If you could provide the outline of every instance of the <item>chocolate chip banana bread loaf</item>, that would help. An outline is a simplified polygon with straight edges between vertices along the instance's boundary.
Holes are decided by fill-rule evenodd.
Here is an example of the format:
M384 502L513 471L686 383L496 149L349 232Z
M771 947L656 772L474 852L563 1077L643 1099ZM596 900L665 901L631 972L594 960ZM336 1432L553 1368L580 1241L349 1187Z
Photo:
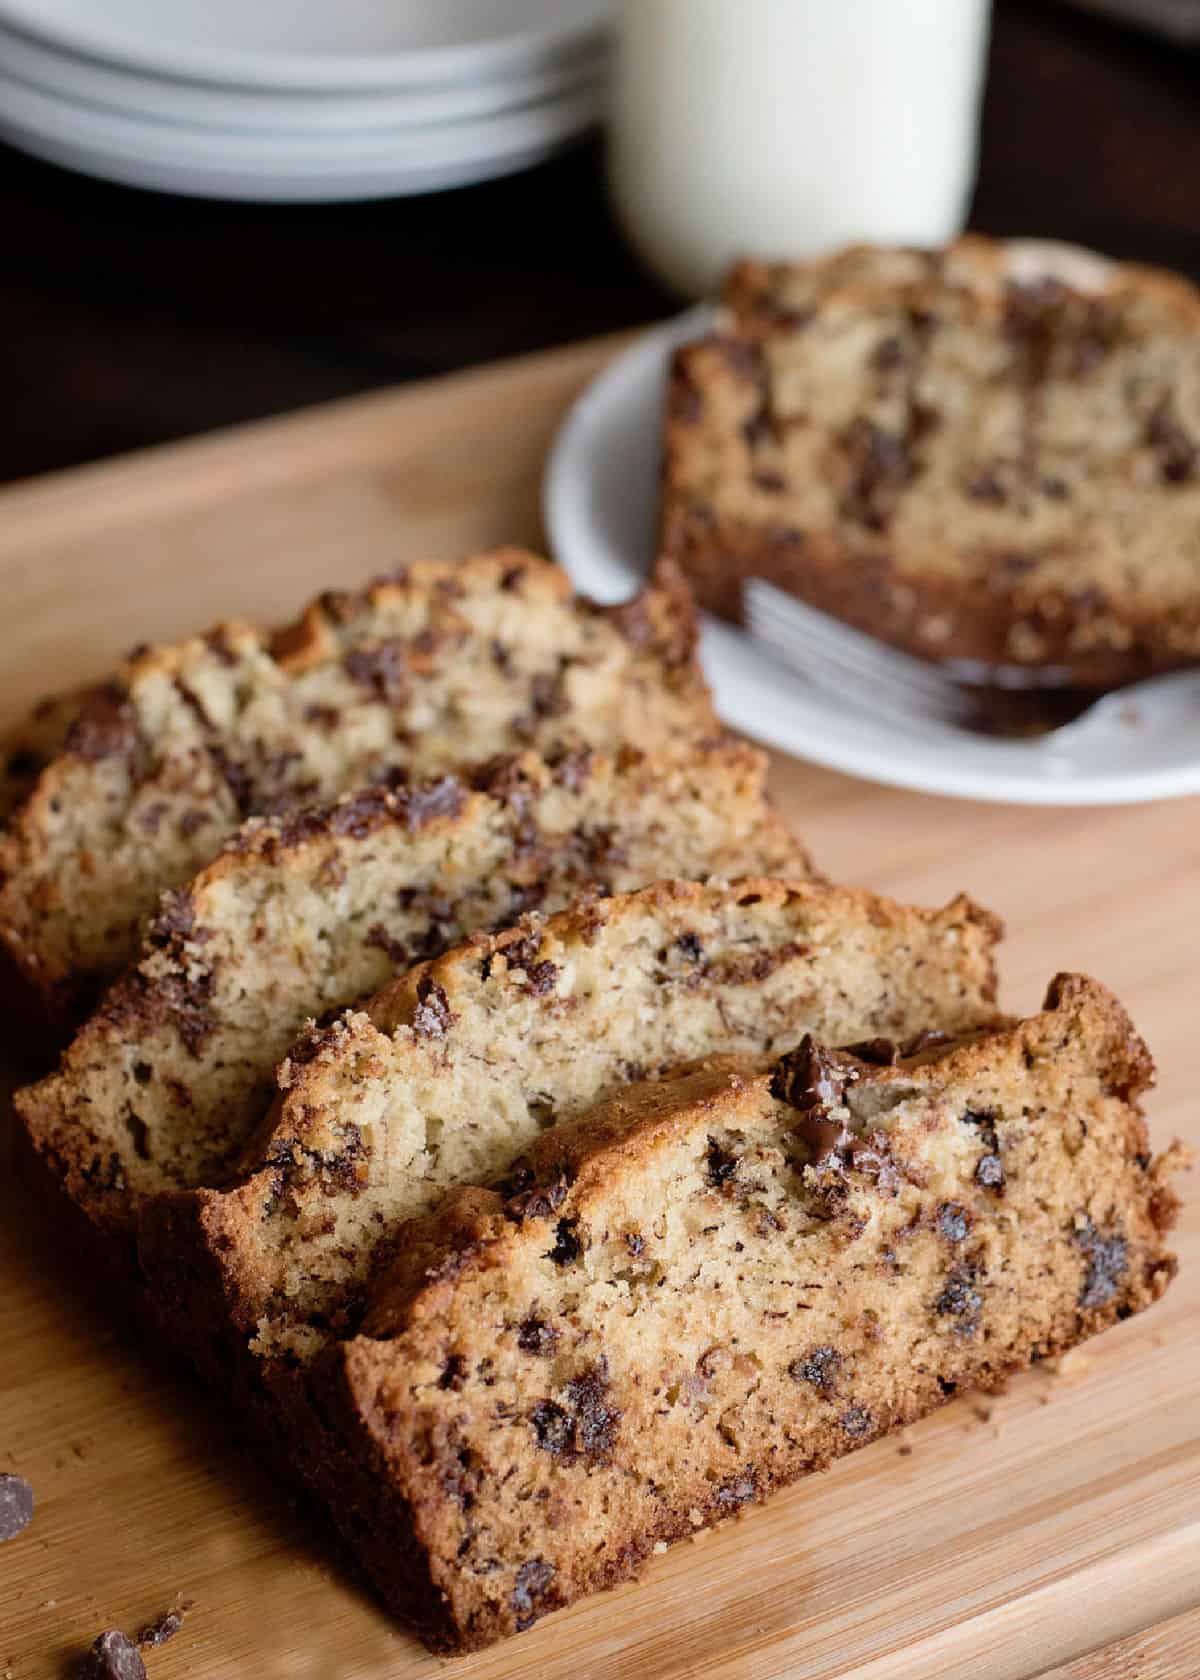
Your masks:
M809 873L808 859L766 802L764 756L745 745L699 745L686 755L648 755L627 747L614 759L581 748L547 763L530 752L406 789L364 788L329 807L248 821L197 879L165 897L135 966L116 983L64 1054L58 1073L18 1093L15 1101L35 1147L91 1221L115 1238L132 1232L138 1200L180 1186L220 1182L271 1103L274 1070L306 1020L378 992L398 969L441 952L480 930L504 926L531 909L558 911L576 898L627 891L672 872L686 878Z
M1066 1348L1155 1301L1174 1272L1163 1241L1174 1216L1173 1155L1152 1159L1137 1098L1152 1077L1149 1057L1117 1001L1090 980L1060 976L1037 1018L920 1052L879 1040L839 1054L808 1038L769 1072L716 1070L618 1094L583 1120L542 1137L500 1190L467 1192L403 1238L393 1274L381 1281L359 1336L321 1356L311 1376L322 1405L307 1416L318 1485L384 1597L438 1648L476 1649L591 1591L631 1576L651 1550L766 1497L772 1490L933 1409L961 1388L999 1385L1007 1373Z
M272 635L235 623L174 646L139 650L107 682L36 722L9 754L8 820L0 840L0 940L46 1007L77 1015L80 1001L135 956L140 929L162 890L187 882L246 817L331 798L369 781L393 783L522 748L591 747L614 751L627 737L650 749L718 732L694 653L692 613L686 589L676 578L620 608L601 608L573 597L565 575L548 563L514 549L455 564L419 564L359 594L328 593L294 624Z
M995 920L962 897L936 913L909 909L862 892L811 884L750 880L730 886L665 882L474 941L393 981L369 1006L305 1037L279 1069L280 1098L253 1150L259 1166L235 1186L158 1196L141 1209L141 1261L171 1320L186 1327L190 1350L228 1388L231 1367L249 1390L304 1363L331 1340L358 1328L370 1280L394 1255L404 1221L433 1207L459 1182L479 1182L503 1168L542 1133L570 1119L603 1094L702 1058L732 1054L769 1057L812 1031L835 1043L886 1033L903 1039L929 1025L954 1033L993 1020Z
M722 330L677 352L667 404L661 548L689 577L703 606L737 620L745 579L759 576L870 632L925 657L1016 668L1031 680L1105 686L1200 658L1200 295L1183 281L1141 269L1102 264L1085 290L1034 274L1017 249L972 238L938 253L854 250L814 265L742 264L729 280Z

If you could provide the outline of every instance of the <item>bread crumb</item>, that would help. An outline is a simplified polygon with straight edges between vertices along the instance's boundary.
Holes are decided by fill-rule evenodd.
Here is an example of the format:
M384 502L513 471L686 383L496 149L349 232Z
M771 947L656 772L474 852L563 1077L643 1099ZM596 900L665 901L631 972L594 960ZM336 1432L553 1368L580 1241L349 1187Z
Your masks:
M694 1528L702 1528L704 1520L702 1512L697 1508L691 1508L688 1513L689 1519Z
M654 1543L653 1550L654 1554L659 1555L665 1554L669 1549L667 1541L660 1540Z
M1086 1374L1094 1363L1094 1359L1079 1349L1071 1349L1063 1354L1044 1361L1043 1367L1053 1378L1069 1381L1077 1380Z

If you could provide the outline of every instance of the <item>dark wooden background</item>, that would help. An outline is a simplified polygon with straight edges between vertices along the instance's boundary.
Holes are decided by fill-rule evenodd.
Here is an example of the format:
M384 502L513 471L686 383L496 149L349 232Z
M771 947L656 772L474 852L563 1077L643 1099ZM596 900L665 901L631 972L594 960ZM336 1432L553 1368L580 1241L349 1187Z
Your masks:
M109 187L0 148L0 479L12 479L290 408L646 321L675 307L626 251L605 205L597 141L523 176L443 195L340 206L224 205ZM971 225L994 234L1055 236L1200 275L1200 56L1046 0L998 0L984 118L981 169Z

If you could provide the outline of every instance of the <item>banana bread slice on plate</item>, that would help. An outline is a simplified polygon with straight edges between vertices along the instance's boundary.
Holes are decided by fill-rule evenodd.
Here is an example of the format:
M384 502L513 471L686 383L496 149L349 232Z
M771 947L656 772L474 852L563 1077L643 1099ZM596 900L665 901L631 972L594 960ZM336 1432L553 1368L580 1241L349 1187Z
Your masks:
M665 882L475 940L399 978L367 1006L304 1038L279 1069L280 1098L249 1152L259 1165L234 1186L156 1196L140 1208L140 1257L169 1320L186 1327L188 1348L228 1390L231 1370L250 1393L359 1326L371 1278L392 1259L406 1219L435 1207L458 1183L484 1181L548 1131L615 1089L714 1055L776 1055L810 1030L835 1043L884 1034L904 1039L931 1026L954 1033L995 1019L992 951L999 924L964 897L936 912L909 909L862 891L763 879L722 886Z
M847 621L926 658L966 662L967 673L1035 684L1111 685L1200 659L1200 293L1180 279L1066 249L970 239L936 253L852 249L815 265L744 263L730 276L723 329L676 352L667 402L660 548L688 575L703 606L738 621L744 580L760 577Z
M505 926L533 907L554 912L578 897L627 891L672 872L687 878L730 878L752 873L807 875L809 860L766 801L766 758L749 747L731 743L699 746L686 754L648 755L627 747L615 759L580 749L549 763L530 753L493 761L479 770L399 789L366 788L326 808L248 821L197 879L165 896L135 966L115 983L48 1078L17 1093L16 1104L35 1147L91 1221L112 1237L131 1237L138 1200L162 1190L221 1181L271 1105L274 1070L307 1020L374 994L401 968L440 953L478 931Z
M384 1597L438 1648L475 1649L636 1570L652 1549L724 1517L878 1436L928 1413L961 1387L986 1386L1153 1303L1175 1270L1163 1241L1177 1206L1169 1182L1177 1154L1152 1159L1137 1098L1151 1079L1151 1060L1117 1001L1093 981L1060 976L1039 1017L911 1055L884 1041L832 1053L810 1038L768 1072L718 1070L618 1094L578 1123L540 1139L503 1189L463 1191L439 1214L409 1229L357 1337L324 1353L309 1376L320 1405L301 1410L317 1484Z
M0 797L0 809L12 806L0 844L0 941L46 1008L77 1019L83 1000L135 956L141 927L163 890L187 882L246 817L333 798L364 783L425 776L527 747L587 746L614 751L627 738L648 749L719 733L694 652L693 616L687 589L676 577L622 607L603 608L575 597L559 568L519 550L502 550L457 564L418 564L359 594L328 592L290 626L272 635L235 623L173 646L139 650L106 682L24 734L8 758L11 791Z

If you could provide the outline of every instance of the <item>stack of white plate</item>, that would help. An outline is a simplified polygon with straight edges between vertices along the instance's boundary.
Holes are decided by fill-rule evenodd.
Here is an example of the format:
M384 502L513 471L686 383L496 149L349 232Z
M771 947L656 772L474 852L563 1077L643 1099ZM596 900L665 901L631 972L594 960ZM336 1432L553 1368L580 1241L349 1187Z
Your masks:
M349 199L427 192L507 174L548 157L599 120L605 94L611 0L0 0L0 137L45 159L108 179L177 193L264 201Z

